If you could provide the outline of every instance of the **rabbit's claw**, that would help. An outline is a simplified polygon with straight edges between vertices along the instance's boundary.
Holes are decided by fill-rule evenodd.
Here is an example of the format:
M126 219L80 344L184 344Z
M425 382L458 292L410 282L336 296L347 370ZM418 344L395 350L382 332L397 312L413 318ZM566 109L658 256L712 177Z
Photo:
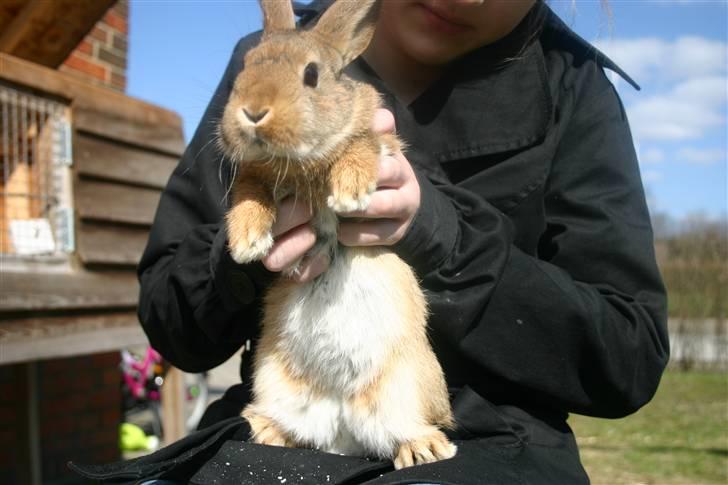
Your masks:
M233 260L240 264L252 262L260 259L267 255L273 245L274 241L273 237L270 231L260 234L250 229L244 236L239 236L231 239L230 244L230 253Z
M243 411L243 417L250 423L252 442L259 444L273 446L294 447L297 445L282 432L278 428L273 421L263 416L246 411Z
M371 195L374 191L376 187L374 182L367 184L360 183L353 187L347 187L342 184L336 184L332 191L332 194L327 197L327 206L338 213L348 213L356 211L364 211L368 207L371 200Z
M411 440L401 444L394 460L395 468L400 469L406 467L452 458L456 453L457 447L449 441L445 434L438 430L419 438Z

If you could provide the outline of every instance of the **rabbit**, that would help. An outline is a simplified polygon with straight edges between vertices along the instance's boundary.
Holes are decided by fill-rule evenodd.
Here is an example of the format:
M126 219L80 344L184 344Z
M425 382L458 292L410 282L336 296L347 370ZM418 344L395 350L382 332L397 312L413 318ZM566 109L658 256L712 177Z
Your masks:
M427 338L427 303L413 271L401 258L383 247L345 247L337 245L337 214L365 209L376 186L378 161L381 155L401 149L395 135L373 133L369 124L381 102L376 89L347 77L342 69L365 50L373 34L378 7L377 0L336 1L310 30L297 30L290 1L260 0L265 24L261 41L246 54L243 71L237 77L219 125L220 145L239 170L231 188L232 204L225 218L230 254L240 264L264 257L274 244L271 229L276 217L276 204L284 197L295 196L297 203L311 204L317 243L305 258L324 251L330 258L329 269L308 283L298 283L282 274L265 294L261 334L256 346L253 367L253 398L241 414L250 423L252 440L259 444L315 448L326 452L391 459L398 468L454 457L456 449L442 430L454 427L444 374Z

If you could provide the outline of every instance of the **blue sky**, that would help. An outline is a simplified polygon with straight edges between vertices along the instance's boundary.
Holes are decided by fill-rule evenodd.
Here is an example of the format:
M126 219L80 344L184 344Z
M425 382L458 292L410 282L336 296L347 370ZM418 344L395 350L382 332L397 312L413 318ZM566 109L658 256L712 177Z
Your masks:
M550 0L550 4L576 32L602 49L643 87L639 93L615 76L611 77L623 99L630 121L651 209L678 218L699 214L711 218L725 218L728 211L727 174L728 30L728 1L654 0L609 0L605 5L599 0ZM131 0L128 93L178 112L183 119L186 140L190 139L228 61L232 49L239 38L259 28L261 20L256 0Z

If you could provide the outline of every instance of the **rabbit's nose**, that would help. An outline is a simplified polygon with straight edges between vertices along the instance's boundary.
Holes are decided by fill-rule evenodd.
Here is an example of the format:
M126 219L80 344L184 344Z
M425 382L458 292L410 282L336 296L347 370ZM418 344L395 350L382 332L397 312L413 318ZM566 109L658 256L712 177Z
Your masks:
M269 110L265 108L261 110L256 113L252 113L247 110L244 107L243 111L246 117L254 124L258 123L268 114Z

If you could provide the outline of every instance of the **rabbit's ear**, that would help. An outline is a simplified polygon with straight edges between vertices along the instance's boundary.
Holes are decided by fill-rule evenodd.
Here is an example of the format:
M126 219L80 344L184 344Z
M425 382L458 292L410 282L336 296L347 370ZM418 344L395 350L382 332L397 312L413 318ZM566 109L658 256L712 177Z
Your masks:
M374 33L379 6L379 0L338 0L323 13L314 30L326 37L342 54L346 65L360 55L367 47Z
M295 29L295 19L292 5L290 0L259 0L263 14L264 26L264 33L267 34L278 31Z

